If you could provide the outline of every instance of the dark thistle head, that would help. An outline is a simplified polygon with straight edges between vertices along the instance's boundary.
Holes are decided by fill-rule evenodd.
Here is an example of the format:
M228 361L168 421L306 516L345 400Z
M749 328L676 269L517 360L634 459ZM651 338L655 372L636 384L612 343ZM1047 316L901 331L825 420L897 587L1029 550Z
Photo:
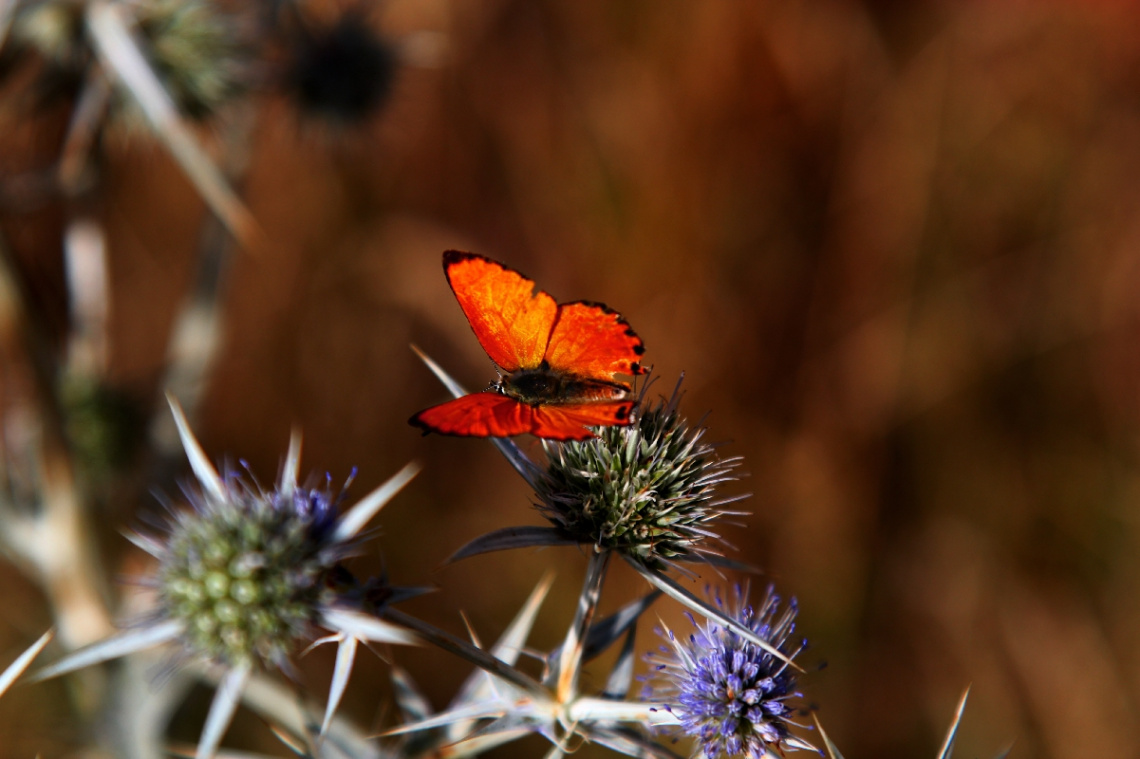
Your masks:
M670 631L662 631L670 644L649 655L657 670L646 696L664 703L678 721L681 731L695 738L702 758L715 759L721 756L746 756L759 759L787 749L819 750L791 733L790 727L805 728L794 720L798 711L790 702L803 698L795 689L796 670L780 659L727 628L711 621L700 624L690 616L696 631L683 640ZM792 641L797 607L794 599L781 609L780 600L769 587L757 611L747 603L747 590L737 586L728 605L718 593L712 600L723 611L793 660L806 646L806 640Z
M716 487L730 477L740 458L719 459L713 446L703 441L705 427L689 425L679 412L679 383L671 398L650 407L642 406L631 425L597 428L594 437L583 441L544 442L549 463L534 479L539 509L564 535L602 550L616 550L648 566L664 561L693 559L718 552L712 543L719 540L709 525L727 512L722 507L745 496L717 499Z
M62 375L59 387L59 397L67 440L77 463L94 482L104 483L129 465L142 444L145 436L144 416L137 401L131 396L86 374L73 372Z
M397 53L393 45L379 35L360 12L348 12L332 25L302 29L292 45L287 82L299 109L305 114L337 123L354 124L366 120L385 105L391 93L398 65Z

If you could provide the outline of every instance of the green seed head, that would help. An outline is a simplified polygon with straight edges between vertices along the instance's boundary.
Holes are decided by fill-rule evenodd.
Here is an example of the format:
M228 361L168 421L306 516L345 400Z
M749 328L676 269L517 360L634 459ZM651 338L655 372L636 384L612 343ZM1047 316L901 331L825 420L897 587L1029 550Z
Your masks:
M719 507L726 502L715 500L715 489L739 463L739 459L719 459L711 446L703 442L704 427L691 427L677 413L678 393L670 399L644 409L631 425L599 428L595 437L582 441L544 442L549 464L536 483L539 510L569 537L602 550L617 550L650 566L662 561L689 559L716 552L709 542L717 539L707 526L724 513Z
M184 622L186 648L211 660L233 665L253 660L280 666L318 618L327 588L323 578L336 563L321 536L331 512L327 492L298 490L292 496L256 491L233 479L227 483L227 499L223 502L209 501L181 515L172 530L158 573L159 596L166 617Z
M67 373L60 380L59 395L65 430L72 453L85 474L97 483L108 482L131 463L144 437L144 418L137 403L128 395L81 373Z

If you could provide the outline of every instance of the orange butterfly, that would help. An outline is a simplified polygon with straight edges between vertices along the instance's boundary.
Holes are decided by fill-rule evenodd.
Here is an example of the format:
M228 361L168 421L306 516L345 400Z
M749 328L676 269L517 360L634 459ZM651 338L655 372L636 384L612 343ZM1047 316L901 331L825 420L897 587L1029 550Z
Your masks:
M579 302L560 304L520 273L487 258L469 253L449 250L443 254L443 267L452 289L479 342L500 370L500 377L487 391L471 394L419 412L408 421L426 432L479 437L504 437L527 433L554 440L582 440L593 436L587 426L628 425L634 404L630 385L614 377L645 373L639 359L644 351L642 341L622 317L602 304Z

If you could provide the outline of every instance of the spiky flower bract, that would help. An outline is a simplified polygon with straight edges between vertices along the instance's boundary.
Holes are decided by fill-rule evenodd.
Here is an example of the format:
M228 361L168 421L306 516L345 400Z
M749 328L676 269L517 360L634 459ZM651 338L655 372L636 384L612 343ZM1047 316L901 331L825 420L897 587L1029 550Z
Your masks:
M718 538L708 525L726 513L721 507L740 498L716 499L716 486L729 478L740 458L719 459L712 446L703 441L705 427L691 426L678 414L679 392L675 391L670 399L642 409L631 425L597 428L594 437L582 441L544 442L549 464L534 480L539 509L563 534L579 542L592 544L601 550L615 550L650 567L662 561L686 560L717 552L711 543Z
M784 661L725 626L710 621L700 624L690 616L697 631L680 641L671 630L663 632L670 643L648 657L657 662L657 675L647 695L664 702L680 723L680 729L697 740L698 755L706 759L739 756L761 759L786 749L819 750L791 733L790 727L804 727L793 721L796 711L789 701L803 697L795 690L796 670L788 663L806 647L806 641L791 642L798 607L794 599L782 608L770 585L757 611L747 603L747 590L737 587L729 604L717 593L712 601L721 610L786 656Z
M554 577L547 575L496 643L484 650L418 622L415 628L425 640L467 660L477 667L445 710L434 713L407 673L394 672L395 695L404 715L403 723L386 733L411 738L398 746L386 747L388 756L421 757L435 756L470 757L535 733L555 744L547 756L560 758L584 740L639 759L676 756L660 747L641 727L678 724L676 718L657 703L625 699L633 678L634 638L638 617L655 601L656 593L637 599L607 618L585 626L582 610L593 603L584 597L599 588L608 554L593 555L576 616L561 647L543 654L526 643ZM617 643L621 646L599 693L588 696L578 688L582 664L603 654ZM545 661L546 667L541 683L516 666L525 651Z

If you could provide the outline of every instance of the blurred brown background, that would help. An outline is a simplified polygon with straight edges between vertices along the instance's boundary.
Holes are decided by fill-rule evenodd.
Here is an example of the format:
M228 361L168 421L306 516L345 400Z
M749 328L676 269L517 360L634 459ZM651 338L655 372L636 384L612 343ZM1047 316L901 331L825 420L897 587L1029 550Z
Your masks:
M1139 434L1140 430L1140 11L1126 2L580 2L393 0L369 11L369 24L390 40L429 31L444 42L435 64L401 67L388 102L364 124L316 125L281 95L258 94L248 167L239 184L267 242L233 259L223 291L223 343L195 424L209 453L245 458L264 481L273 477L293 423L305 430L305 470L342 478L358 465L357 497L415 458L426 472L382 513L376 553L357 561L362 572L386 567L397 584L439 584L442 591L407 608L458 633L461 609L484 639L494 638L548 566L559 572L534 645L553 646L570 615L585 559L568 549L489 556L438 569L467 539L500 526L540 523L525 485L487 442L420 436L405 419L446 394L408 348L415 342L473 390L494 376L444 281L441 250L470 249L516 266L561 300L598 299L622 311L643 338L662 393L685 371L684 411L746 462L749 519L724 534L785 595L799 598L807 664L828 663L802 682L825 727L849 759L933 756L963 688L973 684L956 756L1073 757L1137 756L1140 688ZM107 230L112 292L108 381L151 413L157 406L172 321L192 282L205 207L162 148L138 138L107 141L97 213ZM67 318L59 241L66 203L5 208L1 227L39 317L60 345ZM112 576L136 570L140 559L116 531L155 506L140 468L107 489L100 537ZM24 123L5 117L1 146L6 177L53 161L69 111L59 107ZM20 609L0 625L4 651L15 652L51 622L33 584L5 567L5 598ZM346 696L346 711L367 725L382 719L387 665L365 655ZM442 707L466 671L430 651L393 652ZM28 756L50 716L19 716L21 700L0 701L0 722ZM633 573L617 569L607 589L606 609L643 591ZM331 650L308 657L306 675L317 694L326 686ZM677 609L662 601L655 612L681 627ZM546 751L538 741L502 756ZM640 645L656 646L650 618Z

